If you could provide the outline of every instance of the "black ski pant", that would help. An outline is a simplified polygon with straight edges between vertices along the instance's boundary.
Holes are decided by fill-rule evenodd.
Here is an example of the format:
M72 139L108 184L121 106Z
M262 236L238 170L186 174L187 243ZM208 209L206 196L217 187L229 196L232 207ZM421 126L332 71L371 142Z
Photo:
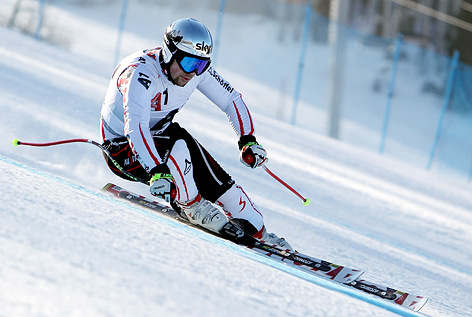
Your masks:
M214 203L223 194L234 184L234 180L216 161L204 147L176 122L172 122L164 131L157 133L153 136L155 146L159 154L166 164L173 146L177 140L183 140L187 145L192 161L194 168L194 179L197 187L202 197ZM126 137L121 137L105 141L103 144L111 154L114 160L128 172L133 175L145 180L148 180L153 176L148 174L136 158ZM104 155L106 161L112 172L122 178L133 181L128 177L117 169L111 159L106 155Z

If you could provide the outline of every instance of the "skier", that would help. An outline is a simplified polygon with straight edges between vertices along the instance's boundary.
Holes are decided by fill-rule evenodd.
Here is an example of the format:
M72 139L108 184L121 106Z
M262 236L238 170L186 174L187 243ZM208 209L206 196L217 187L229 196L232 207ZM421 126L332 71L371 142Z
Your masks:
M294 250L286 240L266 231L261 213L245 192L192 135L172 119L185 104L195 89L199 90L226 114L239 138L240 159L243 164L251 168L258 168L267 161L265 149L256 141L253 121L240 93L210 66L213 43L209 30L197 20L185 17L174 22L165 30L163 46L137 52L123 59L115 69L106 94L101 113L101 135L103 144L126 171L144 180L149 180L151 194L163 198L192 223L218 233L228 227L228 223L260 240L283 249ZM131 180L117 169L109 158L105 156L110 169L120 177Z

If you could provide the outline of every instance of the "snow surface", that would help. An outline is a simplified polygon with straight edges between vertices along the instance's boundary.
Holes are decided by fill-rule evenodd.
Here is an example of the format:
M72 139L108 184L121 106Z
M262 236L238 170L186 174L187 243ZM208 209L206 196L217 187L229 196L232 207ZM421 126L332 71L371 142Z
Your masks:
M53 47L12 31L0 28L0 111L2 118L0 156L0 316L364 316L415 315L407 310L393 308L360 292L352 292L330 286L280 265L271 264L247 250L103 195L99 189L109 181L146 195L147 187L118 179L108 170L98 149L88 144L73 144L47 148L13 147L10 140L17 138L26 142L44 142L70 138L97 138L100 107L113 66L76 48L68 50ZM420 313L432 316L472 316L472 198L469 185L440 178L423 170L321 136L254 113L258 139L268 149L271 170L310 199L312 204L307 206L263 171L247 169L239 163L236 137L224 114L197 92L176 119L199 139L247 192L263 212L268 229L283 236L301 252L365 271L364 278L430 298ZM253 89L253 83L238 76L237 90ZM232 72L222 69L221 74L231 80Z

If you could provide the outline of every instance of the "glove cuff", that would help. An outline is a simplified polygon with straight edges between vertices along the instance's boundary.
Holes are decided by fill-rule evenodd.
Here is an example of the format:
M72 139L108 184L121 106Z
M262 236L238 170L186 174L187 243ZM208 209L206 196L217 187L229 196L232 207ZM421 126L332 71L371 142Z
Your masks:
M240 149L241 151L243 147L247 145L247 144L252 142L257 144L256 137L252 135L244 135L242 136L241 136L238 142L239 151Z
M150 179L150 183L154 183L153 182L163 178L166 179L173 180L173 176L170 174L161 173L157 173Z
M154 180L153 179L156 174L171 174L169 169L167 165L165 164L160 164L153 168L149 173L150 177L149 175L150 180ZM156 180L155 178L154 181ZM160 178L162 178L161 176Z

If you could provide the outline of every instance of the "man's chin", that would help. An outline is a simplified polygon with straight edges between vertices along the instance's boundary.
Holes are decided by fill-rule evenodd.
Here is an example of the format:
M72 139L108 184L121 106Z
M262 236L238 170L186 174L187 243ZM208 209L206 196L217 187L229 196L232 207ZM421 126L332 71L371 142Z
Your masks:
M190 81L187 81L183 79L179 78L176 82L177 86L183 87Z

